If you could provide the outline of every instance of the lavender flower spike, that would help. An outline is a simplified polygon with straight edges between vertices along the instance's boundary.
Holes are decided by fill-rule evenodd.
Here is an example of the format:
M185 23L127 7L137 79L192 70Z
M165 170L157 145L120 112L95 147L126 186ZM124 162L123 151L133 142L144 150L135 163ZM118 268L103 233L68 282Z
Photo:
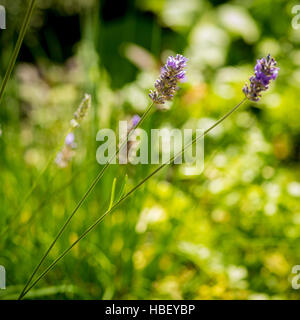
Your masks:
M256 61L257 63L254 69L255 75L249 78L250 82L249 87L247 82L243 88L243 91L247 98L252 101L256 102L260 100L261 94L262 91L266 91L269 87L270 81L276 79L278 75L279 69L276 65L278 63L269 55L265 58Z
M178 89L178 85L177 87L178 82L184 82L185 78L186 71L185 70L188 59L178 53L175 57L171 56L167 59L167 63L162 67L161 72L159 79L155 82L155 89L153 92L151 89L149 95L153 102L157 104L164 104L166 100L171 100Z

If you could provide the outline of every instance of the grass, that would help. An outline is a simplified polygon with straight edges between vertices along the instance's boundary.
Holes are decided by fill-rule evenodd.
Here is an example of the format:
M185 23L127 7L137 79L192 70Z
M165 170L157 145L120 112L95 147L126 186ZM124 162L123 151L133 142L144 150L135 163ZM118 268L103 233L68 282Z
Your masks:
M20 50L27 30L33 13L36 2L36 0L30 0L29 3L27 11L25 15L23 23L20 31L19 36L11 56L8 66L1 84L0 91L0 103L1 103L6 87L10 77L13 70Z
M101 223L106 216L111 213L124 201L153 176L169 164L174 162L176 158L180 157L184 152L207 134L221 123L243 104L247 100L245 98L221 118L206 130L204 131L203 135L196 138L188 145L184 147L181 151L172 158L171 158L170 162L164 163L155 170L127 193L118 201L114 205L110 205L109 209L88 228L76 241L72 243L70 247L65 250L37 279L30 285L31 281L41 265L60 236L64 230L66 226L70 221L74 215L74 211L63 227L60 231L58 235L54 240L50 247L39 263L26 285L20 294L19 299L21 299L54 267L68 252L84 238L100 223ZM152 104L150 106L141 118L139 125L143 121L150 110L151 110ZM87 191L85 195L90 193L93 190L94 182ZM119 152L123 146L121 146L117 151L117 155ZM124 145L129 138L128 136L123 145ZM79 208L77 205L75 213ZM86 200L86 197L81 198ZM103 167L107 169L107 166ZM95 181L99 182L97 181L98 176ZM114 154L113 158L116 156ZM109 164L111 160L107 163Z

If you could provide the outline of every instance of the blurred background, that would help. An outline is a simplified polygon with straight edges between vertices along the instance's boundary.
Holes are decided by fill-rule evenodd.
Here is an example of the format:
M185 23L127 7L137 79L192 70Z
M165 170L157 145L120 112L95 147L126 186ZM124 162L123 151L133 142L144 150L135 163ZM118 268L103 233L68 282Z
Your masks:
M213 1L201 0L125 0L121 1L97 0L39 0L16 65L0 108L0 264L6 267L8 289L0 291L0 299L15 299L54 236L101 168L96 161L96 132L102 128L116 129L119 120L129 119L135 114L141 115L149 103L148 93L159 74L161 66L169 55L179 53L188 57L188 79L167 111L153 113L142 126L147 130L154 128L206 128L243 98L242 87L252 73L257 58L270 54L275 57L280 68L279 76L259 103L247 103L205 138L205 169L201 175L185 175L184 166L170 165L132 196L77 246L28 294L27 298L46 299L299 299L300 292L291 287L292 267L300 263L299 237L300 233L300 119L299 99L300 77L300 29L292 29L292 8L297 2L280 0ZM154 169L154 165L129 166L112 166L78 213L47 259L44 268L108 208L113 181L116 176L118 191L128 173L127 191ZM75 130L76 147L74 156L66 168L61 168L54 162L41 178L38 186L24 205L23 200L65 133L85 92L92 94L92 108L80 127ZM28 0L0 0L6 9L7 29L0 31L0 71L2 80L25 13Z

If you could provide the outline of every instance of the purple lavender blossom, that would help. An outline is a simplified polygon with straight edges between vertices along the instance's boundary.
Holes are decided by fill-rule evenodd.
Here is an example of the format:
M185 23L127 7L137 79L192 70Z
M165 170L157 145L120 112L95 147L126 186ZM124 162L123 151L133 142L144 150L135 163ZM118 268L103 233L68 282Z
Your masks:
M65 139L65 144L69 146L72 146L74 142L75 138L74 133L72 132L68 134Z
M186 63L188 59L178 53L175 57L171 56L167 59L167 63L162 67L161 72L159 79L155 82L155 91L150 90L149 97L157 104L164 104L166 100L171 100L178 89L177 83L185 80L186 71L184 70L187 66Z
M73 132L72 132L68 134L65 139L65 144L61 151L56 155L56 159L55 160L56 164L61 168L63 168L67 167L69 163L72 159L74 157L75 153L74 149L76 148L75 137Z
M140 121L141 118L137 115L134 115L131 121L132 122L132 126L135 127L137 126Z
M261 94L262 91L266 91L269 87L270 81L272 80L276 80L279 70L276 66L277 62L269 55L265 58L261 58L263 59L258 60L254 70L255 75L250 77L250 84L249 87L247 82L243 88L243 91L247 98L252 101L256 102L260 100Z

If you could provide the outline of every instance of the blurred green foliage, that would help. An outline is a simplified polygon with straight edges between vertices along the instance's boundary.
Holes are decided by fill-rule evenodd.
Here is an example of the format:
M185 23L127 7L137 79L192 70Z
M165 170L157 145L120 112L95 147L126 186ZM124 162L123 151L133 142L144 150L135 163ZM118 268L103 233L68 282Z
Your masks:
M243 98L241 88L252 72L256 59L269 53L277 58L280 70L278 79L258 104L249 103L212 132L205 140L205 170L200 176L186 176L182 166L170 166L151 180L91 233L28 294L28 298L75 299L299 299L300 292L291 288L292 266L300 263L299 237L300 233L300 119L299 98L300 76L300 30L294 30L291 25L293 3L282 0L215 1L199 0L152 0L124 1L117 7L112 1L48 0L39 1L16 68L0 107L1 136L0 141L0 264L7 268L7 290L0 292L1 299L15 298L45 250L100 168L95 159L97 144L95 139L98 129L109 127L115 129L119 120L127 119L135 113L141 114L149 102L147 94L159 72L159 67L170 53L184 53L189 59L188 79L169 110L153 114L145 123L145 129L166 127L188 128L207 127ZM113 178L117 177L117 189L127 173L129 177L127 188L131 187L153 170L154 165L129 166L111 167L51 253L45 265L49 263L84 231L108 207ZM88 117L76 131L77 151L72 163L67 169L58 169L54 163L46 173L32 196L19 213L23 199L62 137L85 91L93 95L93 105ZM7 10L8 28L0 33L0 70L3 75L23 17L24 1L3 1Z

